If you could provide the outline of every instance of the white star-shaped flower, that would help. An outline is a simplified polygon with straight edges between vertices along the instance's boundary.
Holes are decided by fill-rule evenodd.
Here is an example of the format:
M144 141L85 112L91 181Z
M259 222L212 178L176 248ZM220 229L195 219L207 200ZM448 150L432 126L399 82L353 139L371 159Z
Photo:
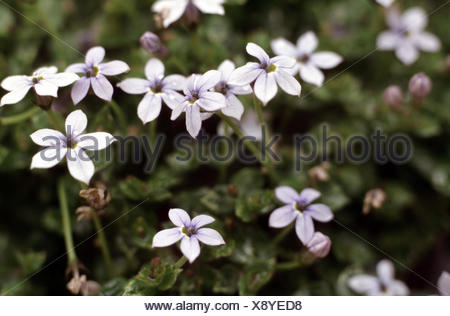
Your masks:
M33 156L30 169L39 168L50 168L56 165L65 157L70 174L76 179L84 183L89 184L90 180L94 174L95 170L94 164L85 151L86 150L94 151L101 150L105 148L116 140L111 134L103 132L98 132L82 134L87 125L87 116L80 110L76 110L68 115L65 122L66 136L57 130L49 129L41 129L30 135L31 139L38 145L47 147Z
M414 63L419 57L419 50L427 52L434 52L439 50L441 45L439 39L433 34L423 31L428 23L428 18L426 12L421 8L416 7L408 9L405 13L401 14L396 8L390 8L386 14L386 21L390 29L381 33L377 39L377 48L381 50L394 50L398 59L406 65Z
M58 88L68 86L79 79L78 75L69 72L57 73L57 67L53 66L48 67L43 67L36 70L31 76L23 75L18 75L10 76L4 79L1 84L1 87L9 92L1 98L0 106L3 106L7 104L13 104L17 103L23 99L31 88L34 88L37 95L44 96L48 96L57 97Z
M322 86L325 77L320 69L330 69L335 67L342 62L342 57L336 53L328 51L314 52L318 45L318 40L316 36L312 31L309 31L299 37L295 45L283 38L274 39L271 43L271 47L275 54L281 55L281 54L289 56L296 59L297 63L293 70L293 75L299 72L301 79L317 86Z

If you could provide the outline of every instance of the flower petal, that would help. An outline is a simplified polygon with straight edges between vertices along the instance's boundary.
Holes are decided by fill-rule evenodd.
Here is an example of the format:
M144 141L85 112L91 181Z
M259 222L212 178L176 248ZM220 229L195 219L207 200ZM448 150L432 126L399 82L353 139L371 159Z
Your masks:
M218 70L219 71L222 73L221 80L227 82L230 77L232 73L235 69L235 65L232 61L228 60L225 60L219 65Z
M289 56L295 58L297 57L297 50L295 45L283 38L278 38L271 41L271 47L273 52L277 55L284 55Z
M422 32L414 35L413 40L416 46L417 47L421 50L427 52L433 52L437 51L441 48L441 44L439 38L433 34L426 32Z
M200 110L198 106L194 104L195 105L187 106L185 110L186 114L186 128L190 135L194 138L197 136L201 128L202 123L202 119L200 114Z
M292 188L288 186L280 186L275 189L275 194L278 199L282 202L287 204L291 204L299 199L299 194Z
M304 213L302 214L297 215L297 218L295 227L296 233L301 242L305 245L311 240L314 234L314 226L312 218L308 215Z
M295 66L297 62L296 59L288 56L276 56L269 61L274 64L279 68L285 68L285 70L290 70Z
M103 150L117 140L110 134L105 132L95 132L93 133L81 134L83 135L79 136L79 140L77 144L77 146L82 148L86 150L94 151Z
M256 97L265 105L274 98L278 90L275 78L274 73L268 73L264 72L255 80L254 90Z
M228 84L229 88L228 92L235 95L246 95L254 93L250 85L246 84L248 85L239 86L233 85L229 85Z
M148 122L152 121L158 117L161 111L162 103L161 96L151 93L147 93L139 104L137 109L137 113L143 124L147 124Z
M437 283L438 288L441 295L450 296L450 273L443 271L440 276Z
M199 215L195 217L194 217L191 222L191 225L195 227L195 228L199 228L203 226L207 225L215 221L216 220L212 217L207 215Z
M149 91L150 83L148 80L137 78L128 78L117 84L117 86L125 92L129 94L143 94L148 92Z
M186 107L188 106L188 102L186 101L184 101L180 103L173 109L171 116L171 120L173 120L177 119L182 112L185 111Z
M51 96L56 98L57 96L58 86L47 80L44 79L39 81L39 83L35 84L34 87L36 93L41 96Z
M77 137L79 135L86 129L87 125L87 117L83 111L81 110L75 110L68 115L65 121L65 125L66 133L67 136Z
M74 85L71 91L71 96L72 100L75 105L77 104L84 99L89 91L90 86L91 82L89 78L83 77L77 81Z
M335 67L343 61L342 57L334 52L324 51L325 52L320 52L312 54L311 57L312 62L318 67L324 69L330 69Z
M94 93L100 98L107 101L111 101L114 89L110 82L102 75L97 76L99 77L91 78L91 82Z
M387 287L387 291L388 295L399 296L405 296L409 295L409 289L404 282L397 280L393 280Z
M223 6L222 7L223 0L193 0L194 5L203 13L212 14L224 15L225 13Z
M57 72L57 67L55 66L49 66L47 67L41 67L36 70L33 72L33 76L42 76L50 74L56 74Z
M309 204L315 200L320 197L321 193L315 189L307 188L306 189L302 190L300 194L298 199L301 203L305 204Z
M203 92L197 102L197 103L200 107L206 111L215 111L225 107L226 105L226 101L225 96L220 93L214 92Z
M185 77L181 75L173 74L175 75L170 75L166 77L162 80L163 90L167 89L176 90L182 91L184 88L186 84L186 77Z
M117 60L116 60L100 64L99 66L99 70L101 74L109 76L119 75L119 74L127 72L131 69L130 68L125 62Z
M179 227L188 226L190 226L191 222L190 216L189 215L185 210L178 208L173 208L171 209L170 209L168 214L169 218L173 224Z
M67 163L70 174L77 180L89 185L90 180L94 174L95 168L93 163L84 150L80 147L77 147L73 149L68 149L67 154Z
M193 236L191 237L184 236L182 240L181 241L180 248L183 254L189 261L191 264L200 254L200 246L198 241L196 237Z
M377 40L377 48L381 50L394 50L397 46L399 41L399 37L397 33L390 31L385 31L378 35Z
M36 169L34 168L42 169L46 169L51 168L59 163L63 159L66 154L67 149L63 147L49 147L40 151L33 156L31 164L30 169Z
M267 53L258 45L254 43L248 43L246 47L246 50L248 54L253 56L257 58L260 62L261 63L268 63L270 59Z
M205 244L212 246L222 245L226 243L225 242L221 235L215 230L210 228L201 228L196 232L195 236L199 241Z
M73 64L68 66L65 70L65 72L80 73L85 73L87 68L85 64L83 63L75 63Z
M165 90L165 94L164 92L161 96L164 102L170 109L174 110L178 105L183 103L184 101L184 97L179 93L173 90Z
M152 247L166 247L171 245L179 241L184 236L181 231L180 228L176 227L176 228L165 229L161 231L160 231L154 235L152 243Z
M145 69L145 73L146 77L150 80L158 79L162 79L164 75L165 71L165 69L164 65L160 60L156 58L151 58L146 64Z
M210 70L205 73L199 77L197 82L196 83L196 88L200 91L205 91L210 89L217 85L217 83L219 83L221 79L221 72L220 72L216 70Z
M103 61L105 55L105 51L103 47L99 46L91 48L87 52L85 58L85 62L88 67L89 68L95 65L97 65Z
M265 71L259 67L261 66L258 63L250 62L245 65L237 68L234 70L230 76L229 80L229 84L241 86L250 84L252 82L261 74Z
M281 69L277 69L274 74L277 83L283 91L291 95L298 96L300 96L301 92L301 86L300 84L292 75L285 71Z
M357 275L349 278L347 282L348 286L354 291L361 294L367 294L370 292L378 291L379 289L379 282L377 278L373 276L365 274L360 274L362 275Z
M286 205L281 207L274 210L271 214L269 218L269 225L270 227L279 228L285 227L294 221L298 214L298 212L294 211L291 205Z
M163 17L163 26L166 28L171 24L180 18L183 14L185 10L189 0L173 1L159 0L154 3L152 7L152 11L160 13Z
M27 76L23 75L17 75L13 76L10 76L4 79L1 83L1 87L7 91L11 91L24 88L31 85L31 83Z
M323 74L317 67L310 63L303 65L300 68L300 77L305 81L309 83L311 83L317 86L322 86L324 80L324 76Z
M413 63L417 60L419 56L419 52L418 51L410 41L406 40L404 40L397 48L395 54L396 52L396 56L406 65L409 65Z
M309 55L317 48L318 44L318 40L316 36L312 31L308 31L298 38L297 43L297 50L300 55Z
M2 97L0 102L0 106L3 106L7 104L14 104L20 102L26 95L32 86L30 85L23 88L14 90L6 94Z
M327 205L323 204L312 204L307 207L305 211L310 216L317 221L322 222L328 222L332 220L334 216L331 210Z
M414 7L407 10L405 12L401 17L401 20L403 25L407 30L411 32L423 30L426 26L428 23L428 18L427 13L423 9L418 7Z
M238 120L240 120L242 115L244 111L244 107L239 99L233 94L229 93L226 97L226 107L222 108L221 110L223 114L234 118Z
M63 147L64 144L65 146L65 136L60 132L56 130L45 128L46 129L41 129L36 131L30 135L30 137L34 143L41 146L58 147Z
M390 283L394 278L394 267L392 262L388 260L384 259L379 262L376 267L377 273L379 278L382 283L386 285Z
M51 82L53 84L58 87L64 87L69 85L75 82L81 78L76 74L71 72L64 72L62 73L53 74L45 76L45 81Z

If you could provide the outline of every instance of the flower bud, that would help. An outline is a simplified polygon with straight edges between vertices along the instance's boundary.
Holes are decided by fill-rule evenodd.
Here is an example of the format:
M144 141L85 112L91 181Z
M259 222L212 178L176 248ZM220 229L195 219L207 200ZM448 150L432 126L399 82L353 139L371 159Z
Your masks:
M91 208L92 207L86 206L81 206L76 209L77 221L90 221L92 217Z
M318 182L324 182L328 181L330 177L328 171L331 165L327 162L322 162L321 164L312 168L308 171L308 174L313 184L315 184Z
M95 188L90 188L85 190L81 190L79 193L80 197L84 198L86 200L90 207L94 208L96 210L103 210L109 203L111 199L111 197L105 185L101 184L102 183L97 183Z
M323 258L327 256L330 250L331 246L331 241L329 237L319 232L315 232L311 240L307 243L308 252L317 258Z
M403 99L403 94L402 90L399 86L395 85L390 85L384 90L383 97L383 101L388 105L392 107L397 109L401 107L402 107L404 98Z
M369 213L371 208L373 207L373 208L377 209L381 208L384 203L386 199L386 194L382 189L376 188L367 192L364 199L363 214L367 214Z
M166 47L162 44L159 37L155 34L151 32L146 32L140 37L140 41L141 45L147 52L162 56L167 55L168 52Z
M429 94L431 92L432 84L431 80L428 76L423 73L417 73L410 79L409 84L409 90L414 99L421 100L422 100L426 98Z

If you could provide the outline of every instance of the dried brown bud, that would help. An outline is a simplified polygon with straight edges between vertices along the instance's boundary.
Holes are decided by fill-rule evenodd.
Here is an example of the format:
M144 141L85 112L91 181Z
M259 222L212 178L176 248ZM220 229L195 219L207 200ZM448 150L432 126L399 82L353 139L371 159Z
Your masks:
M228 194L231 196L236 197L238 193L238 190L236 186L232 184L231 183L228 187Z
M430 93L432 88L432 84L431 80L428 76L423 73L417 73L410 79L409 84L409 90L414 99L421 100L422 100L426 98L429 94Z
M78 214L77 221L87 221L91 220L92 216L91 211L91 207L89 206L82 206L77 208L76 212L77 216Z
M84 296L91 296L95 295L99 292L101 288L100 284L94 281L90 280L86 281L81 288L81 294Z
M52 102L53 102L54 98L50 96L42 96L35 93L35 102L34 100L35 105L39 106L40 107L45 111L50 110Z
M310 178L313 183L314 184L318 182L325 182L329 180L329 175L328 171L331 165L327 162L322 162L321 164L312 168L308 171L308 174Z
M404 100L402 89L399 86L395 85L389 85L384 91L383 96L383 100L386 104L395 109L398 109L402 107Z
M73 276L73 277L67 284L67 288L72 294L77 295L79 294L82 288L85 284L87 281L86 275L81 275L81 277L77 274Z
M369 213L371 208L373 207L373 208L377 209L381 208L384 203L386 199L386 195L384 191L382 189L376 188L367 192L364 199L363 214L367 214Z
M107 206L111 199L110 195L108 191L104 185L100 183L96 183L97 188L90 188L85 190L81 190L79 193L80 197L84 198L87 201L88 205L96 210L102 210Z
M167 55L168 51L166 47L162 44L160 38L155 34L151 32L145 32L140 38L140 42L142 47L148 52L157 55L163 56Z
M331 248L331 241L329 237L319 232L315 232L311 240L307 243L308 252L317 258L323 258L327 256Z

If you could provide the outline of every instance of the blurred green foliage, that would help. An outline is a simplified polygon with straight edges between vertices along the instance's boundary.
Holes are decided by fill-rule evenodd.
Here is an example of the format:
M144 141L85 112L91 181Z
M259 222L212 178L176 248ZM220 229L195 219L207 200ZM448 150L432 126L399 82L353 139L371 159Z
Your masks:
M226 16L201 15L199 26L188 26L182 20L165 30L155 28L150 0L36 0L18 1L8 0L0 3L0 67L2 76L31 73L38 66L54 64L61 70L72 63L82 61L82 55L90 46L101 45L106 49L106 60L121 59L130 64L131 72L121 77L143 76L145 62L152 56L139 47L139 38L147 29L158 34L171 53L163 59L167 73L189 74L214 69L227 57L240 66L251 58L245 53L246 42L254 41L270 52L270 40L280 35L294 42L306 30L314 30L319 38L319 49L335 51L344 57L344 63L325 74L331 81L319 89L302 82L304 97L297 99L280 93L265 109L272 132L283 134L277 149L283 160L276 167L276 180L271 179L257 164L248 166L235 162L223 165L178 162L172 139L185 129L183 120L170 121L168 108L164 109L158 120L158 132L167 134L168 140L153 172L146 175L141 164L96 161L96 179L106 184L113 198L102 219L104 225L111 224L105 231L112 253L115 275L109 278L96 238L83 242L76 250L89 278L102 284L101 295L208 294L274 295L309 294L351 295L344 282L355 271L373 271L375 263L385 255L334 222L316 226L332 239L332 251L328 257L290 271L276 271L277 263L301 259L304 251L293 230L276 246L273 241L280 231L268 228L268 213L278 205L272 190L279 185L290 185L298 190L312 185L307 171L316 164L309 165L301 172L294 171L292 135L300 133L318 134L324 121L333 135L371 135L377 126L387 134L406 133L414 143L413 159L405 165L378 165L371 160L359 165L349 163L331 164L328 181L317 183L323 201L333 209L337 220L430 281L435 282L441 270L449 269L450 191L450 102L448 53L450 46L449 6L444 7L431 15L428 29L442 39L442 50L437 53L423 53L418 61L409 68L401 64L391 52L373 52L377 35L386 28L382 8L368 0L277 1L269 0L230 0L225 6ZM56 187L57 178L66 177L70 187L68 194L76 245L95 232L92 222L76 222L75 209L84 202L78 197L79 185L68 174L63 163L50 170L29 171L30 161L37 148L28 137L34 130L51 126L43 111L20 125L0 126L0 170L1 174L0 219L0 292L8 295L67 294L66 257L55 259L65 252ZM170 207L184 208L194 216L205 212L218 219L211 226L223 235L228 245L216 247L202 247L202 254L192 265L186 264L180 272L173 264L182 256L177 246L152 250L151 241L156 231L171 226L166 215ZM91 95L77 107L88 113L89 131L102 130L118 135L149 133L135 115L139 97L127 95L116 89L113 97L126 119L124 127L112 107ZM395 112L382 102L382 91L390 84L399 84L406 93L409 78L418 71L424 72L433 80L432 94L408 116ZM365 192L373 188L382 188L388 197L383 207L363 216L361 212ZM411 287L413 293L435 293L435 289L409 271L397 267L397 275ZM441 0L396 0L403 9L418 5L430 12L442 4ZM0 117L21 113L34 105L29 96L18 104L1 107ZM60 89L59 115L64 116L75 108L68 98L70 88ZM214 135L219 119L205 120L205 130ZM252 97L243 97L244 106L252 108ZM330 159L336 154L330 146Z

